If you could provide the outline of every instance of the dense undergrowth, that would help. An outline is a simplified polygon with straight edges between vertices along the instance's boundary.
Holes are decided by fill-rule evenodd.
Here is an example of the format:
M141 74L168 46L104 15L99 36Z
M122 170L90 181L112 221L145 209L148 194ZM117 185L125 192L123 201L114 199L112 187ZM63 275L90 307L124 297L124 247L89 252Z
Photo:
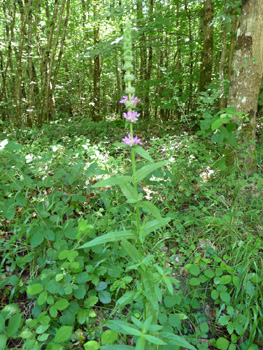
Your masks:
M9 130L2 134L0 144L0 249L2 258L0 274L0 349L91 349L113 349L119 344L118 349L133 349L138 338L144 331L150 344L148 349L169 350L187 346L187 341L199 350L216 347L221 350L256 349L261 347L263 323L262 286L262 245L263 219L262 213L263 195L263 180L260 172L248 178L233 172L223 173L212 167L220 155L213 148L189 132L148 124L136 125L136 133L142 140L148 152L155 161L167 159L167 165L150 173L140 184L138 191L141 196L154 204L169 224L148 235L144 247L148 266L153 265L152 277L159 287L157 328L141 323L143 311L142 282L127 256L123 245L116 241L83 249L78 248L97 237L129 227L134 215L128 202L119 188L109 186L101 187L93 186L102 179L118 174L129 174L131 167L126 151L112 146L124 133L124 124L120 121L93 123L88 120L76 120L58 121L41 129ZM172 343L164 345L165 336L158 338L159 326L163 332L181 336ZM143 207L140 214L143 221L151 213ZM138 170L146 162L137 155ZM155 285L148 285L149 299ZM112 325L110 320L118 320L117 327ZM163 284L156 277L163 275Z

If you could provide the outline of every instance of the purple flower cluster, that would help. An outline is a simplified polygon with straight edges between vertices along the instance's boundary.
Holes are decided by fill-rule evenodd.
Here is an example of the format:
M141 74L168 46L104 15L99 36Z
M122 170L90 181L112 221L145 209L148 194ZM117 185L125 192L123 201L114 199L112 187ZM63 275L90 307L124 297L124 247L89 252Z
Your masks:
M133 123L133 122L138 121L138 117L141 115L135 111L128 111L127 113L123 113L124 118L128 120Z
M135 137L131 137L131 136L129 133L127 137L126 135L126 137L122 139L123 143L130 146L131 148L133 145L140 144L141 144L141 140L136 136Z
M135 105L136 106L139 101L140 103L140 100L133 94L131 97L131 105ZM120 103L124 103L123 104L127 103L129 99L127 95L124 95L122 99L121 101L120 99Z
M126 107L129 109L127 113L123 113L124 118L128 120L132 123L138 121L138 117L141 115L137 111L131 110L133 105L135 107L140 100L133 94L130 97L130 98L126 95L123 96L120 102L126 104ZM141 141L137 136L133 137L133 133L132 124L130 124L130 134L124 138L122 139L123 143L130 146L131 147L137 144L141 144Z

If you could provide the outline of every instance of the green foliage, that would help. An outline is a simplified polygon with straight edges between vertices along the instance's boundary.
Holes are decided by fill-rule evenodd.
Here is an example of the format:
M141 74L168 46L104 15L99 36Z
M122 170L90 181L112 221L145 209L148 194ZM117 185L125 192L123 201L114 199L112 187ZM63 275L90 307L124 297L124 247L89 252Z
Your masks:
M205 350L204 339L217 348L244 349L256 345L262 329L262 263L260 258L262 218L261 214L263 182L260 175L245 179L219 176L211 167L218 155L193 135L155 137L146 153L137 153L137 171L142 173L136 196L130 162L123 162L125 151L103 149L108 143L94 145L83 136L65 137L56 144L52 128L47 130L44 138L40 139L37 129L33 141L29 142L27 133L22 133L19 141L9 138L0 152L1 162L1 231L0 247L3 258L1 265L0 292L6 306L1 311L1 346L5 348L13 342L19 342L24 349L56 348L125 349L140 347L168 350L178 346ZM25 318L21 300L27 299L31 306ZM138 228L134 207L138 207L140 224ZM101 130L109 128L107 123Z

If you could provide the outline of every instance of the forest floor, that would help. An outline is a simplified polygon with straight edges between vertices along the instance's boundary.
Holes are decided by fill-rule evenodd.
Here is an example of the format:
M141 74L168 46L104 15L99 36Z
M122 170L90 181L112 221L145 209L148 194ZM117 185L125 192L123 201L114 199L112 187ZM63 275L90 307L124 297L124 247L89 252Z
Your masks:
M127 135L123 121L93 123L88 120L74 119L67 121L56 121L41 129L10 130L2 133L0 141L0 253L2 257L0 273L0 349L106 349L114 349L114 344L123 345L122 349L134 347L136 336L121 337L105 326L105 320L113 316L128 319L133 315L139 319L143 307L139 297L116 309L116 302L126 293L136 291L140 286L140 280L135 271L127 272L127 258L119 244L95 247L84 255L77 247L100 234L129 226L133 219L132 210L119 189L114 186L96 188L92 186L103 178L118 174L129 174L131 167L129 152L113 145ZM179 335L199 349L241 350L262 348L263 312L263 281L262 248L263 226L263 179L260 170L248 179L236 171L220 172L214 165L222 155L220 148L199 138L185 126L161 125L140 123L136 128L136 135L142 140L143 146L155 161L167 160L167 164L145 178L138 189L144 198L156 206L163 217L171 219L167 226L149 235L144 248L153 264L160 264L173 283L173 295L163 287L158 320L164 331ZM176 349L175 345L152 345L148 349ZM142 167L144 160L137 156L137 167ZM141 213L143 219L149 214L146 210Z

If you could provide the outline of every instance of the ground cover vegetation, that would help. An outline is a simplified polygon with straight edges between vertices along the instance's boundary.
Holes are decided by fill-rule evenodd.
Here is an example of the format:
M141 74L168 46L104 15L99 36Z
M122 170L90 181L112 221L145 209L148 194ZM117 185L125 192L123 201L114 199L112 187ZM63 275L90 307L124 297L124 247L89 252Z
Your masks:
M263 283L262 248L263 218L262 214L263 194L262 162L263 154L261 123L263 52L260 44L263 40L263 4L258 0L133 1L23 0L5 0L1 2L0 45L0 254L0 349L51 350L77 349L92 350L167 350L182 349L257 350L262 348L263 310L262 300Z

